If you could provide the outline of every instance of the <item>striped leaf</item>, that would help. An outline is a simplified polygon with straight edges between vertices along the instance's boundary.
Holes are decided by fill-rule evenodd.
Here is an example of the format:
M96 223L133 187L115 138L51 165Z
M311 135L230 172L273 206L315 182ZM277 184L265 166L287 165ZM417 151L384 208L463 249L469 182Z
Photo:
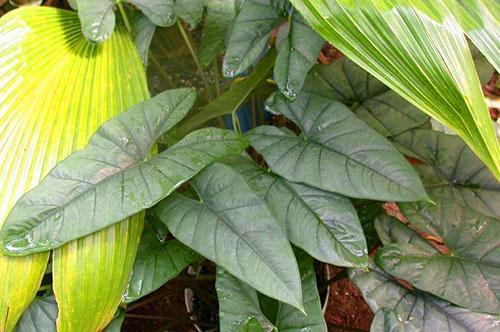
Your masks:
M124 28L118 26L110 40L100 46L89 44L82 34L77 14L48 7L30 7L13 11L0 18L0 144L0 227L18 198L39 183L56 163L87 144L90 137L103 122L129 107L147 98L148 94L143 67L132 40ZM60 331L102 330L112 318L127 283L142 227L142 218L136 217L91 236L70 244L55 253L53 258L55 294L61 313L57 321ZM0 331L10 331L35 295L46 267L48 257L46 253L19 258L0 256ZM79 312L70 319L65 313ZM102 246L101 255L96 255Z
M496 177L500 179L500 150L480 87L471 54L461 27L442 1L402 0L292 0L292 2L318 32L350 58L385 84L428 114L457 132L484 162Z

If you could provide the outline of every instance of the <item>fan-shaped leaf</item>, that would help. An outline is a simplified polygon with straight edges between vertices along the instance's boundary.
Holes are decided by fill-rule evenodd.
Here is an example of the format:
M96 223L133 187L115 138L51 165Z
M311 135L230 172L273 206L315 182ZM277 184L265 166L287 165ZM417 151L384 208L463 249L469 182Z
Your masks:
M389 309L395 312L398 320L404 324L405 331L413 331L432 332L437 331L460 332L493 332L497 330L497 325L500 317L491 315L472 312L466 309L454 306L437 298L420 291L411 291L390 279L386 274L376 269L369 272L362 270L352 270L349 275L362 293L372 310L376 312L380 309Z
M300 136L284 132L275 127L260 126L247 134L251 144L264 158L271 169L278 174L291 181L307 184L327 191L340 193L348 196L380 200L413 201L427 198L420 181L411 167L390 143L353 114L346 106L330 99L301 91L295 102L289 103L282 97L277 97L270 107L272 111L282 114L294 122L303 131Z
M77 13L46 7L28 7L9 12L0 19L0 136L0 225L4 223L8 213L22 194L36 186L56 163L87 144L90 137L103 122L127 108L149 97L143 68L130 36L120 24L117 28L114 35L108 42L101 45L90 45L82 34ZM73 286L55 290L59 307L69 311L81 312L85 317L85 324L93 324L90 330L104 328L114 313L126 284L121 281L129 277L136 248L124 246L128 242L120 236L124 233L139 238L142 221L137 219L133 227L127 222L107 229L80 242L77 248L65 249L68 254L77 249L82 254L78 261L60 261L60 256L54 255L54 265L63 264L65 269L53 274L55 284L62 278ZM35 295L46 268L48 253L20 258L0 257L0 331L10 331ZM95 256L84 256L92 248L99 248L104 244L118 269L103 270L98 268L99 262L110 263L107 259L95 260ZM92 297L92 305L82 308L73 307L66 299L73 294L79 298ZM81 288L76 277L102 281L93 288ZM84 330L81 320L71 317L71 325L78 330ZM74 266L85 266L91 273L80 269L77 276L69 274ZM65 324L66 317L59 316L59 324ZM108 281L115 286L109 288Z
M359 117L384 136L393 136L413 128L421 126L430 121L429 117L360 67L344 56L327 65L317 65L308 77L303 90L339 101L350 107Z
M123 302L128 303L132 302L156 290L171 279L175 277L189 265L199 259L199 256L176 240L171 240L165 241L159 238L149 223L147 223L144 230L138 250L131 277L126 291L122 299Z
M403 213L408 219L411 224L419 229L436 235L442 239L449 250L449 254L443 254L430 246L415 245L411 243L388 245L378 251L376 258L377 264L391 274L409 281L415 286L456 304L475 311L492 313L496 314L500 312L500 256L500 224L499 220L492 219L444 199L438 199L434 205L428 204L403 204L401 208Z
M293 244L303 249L318 260L341 266L365 266L367 262L367 250L362 228L353 206L345 197L304 185L290 182L276 175L273 175L258 167L251 159L243 157L229 157L223 161L242 174L255 191L267 204L278 222L287 233L290 240Z
M456 131L489 168L498 180L500 178L500 149L479 83L467 42L458 23L442 1L401 0L293 0L291 1L312 26L341 51L392 89L434 118Z
M223 75L227 77L234 77L242 72L255 62L266 46L272 31L278 24L284 20L283 13L279 5L285 2L281 0L274 1L270 0L246 0L242 8L237 17L228 40L226 53L224 58L223 69Z
M245 331L245 327L248 332L262 331L268 332L277 330L262 312L259 304L259 300L257 291L219 267L217 270L216 289L219 302L219 308L220 330L225 332L232 331ZM256 322L251 321L252 319Z
M325 41L316 32L312 30L297 12L292 17L290 21L282 25L278 31L276 44L278 52L274 69L274 76L280 90L287 98L294 99L302 88L307 74L316 61L323 45Z
M183 243L219 265L224 269L264 294L299 308L303 307L299 273L293 252L283 231L274 219L265 202L258 197L250 188L243 177L227 165L216 163L206 169L191 181L201 200L197 201L181 195L173 195L162 202L156 209L157 214L168 227L172 234Z

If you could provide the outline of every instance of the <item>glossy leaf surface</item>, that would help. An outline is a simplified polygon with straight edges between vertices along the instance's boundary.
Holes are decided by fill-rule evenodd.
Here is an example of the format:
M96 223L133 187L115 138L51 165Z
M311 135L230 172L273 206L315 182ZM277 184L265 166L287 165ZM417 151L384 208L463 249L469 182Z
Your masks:
M395 137L395 142L406 150L408 154L426 163L415 166L428 188L427 190L431 197L436 197L450 199L464 207L494 218L500 218L500 184L481 161L467 146L462 140L455 136L429 130L414 130Z
M500 177L500 148L480 87L466 39L458 23L442 1L400 0L291 0L293 4L316 30L342 52L395 91L425 112L457 132L490 169L498 180Z
M282 97L277 97L269 107L274 112L284 115L298 126L302 132L300 136L269 126L262 126L250 131L247 135L252 145L264 158L271 169L276 173L291 181L302 183L331 192L335 192L352 197L380 200L409 201L425 199L426 195L420 180L409 164L391 143L353 114L347 107L340 103L327 98L302 91L294 102L288 102Z
M227 48L224 59L223 66L223 75L227 77L233 77L239 74L245 70L256 61L267 45L272 31L276 26L284 20L283 13L276 3L282 3L282 0L248 0L243 3L243 6L236 19L232 28L227 44Z
M436 331L461 332L496 332L499 317L481 313L477 313L455 306L423 292L417 291L411 291L392 280L382 271L376 269L369 272L362 270L351 270L350 277L361 291L365 299L374 313L381 309L389 309L394 311L398 319L404 326L406 331L413 331L432 332Z
M264 294L297 307L302 308L302 296L299 273L293 252L285 234L268 209L266 203L255 194L240 174L224 164L215 163L204 170L190 182L200 197L200 202L181 195L173 195L162 202L155 210L157 214L168 227L170 231L178 240L217 264L222 268Z
M199 256L176 240L166 240L160 239L150 224L146 224L138 250L131 277L126 291L123 297L122 301L126 303L132 302L156 290L171 279L175 277L192 263L199 259Z
M412 225L423 231L436 235L443 240L450 253L443 254L431 247L416 246L412 244L394 244L386 246L377 252L376 261L378 265L391 274L408 281L415 286L463 307L476 311L496 314L500 312L500 286L498 282L500 278L500 225L499 220L492 219L445 199L435 199L435 205L427 204L405 204L401 206L402 212Z
M276 46L278 50L278 54L274 70L274 77L280 90L287 98L294 99L302 88L307 74L314 64L315 64L324 42L321 36L320 36L308 26L304 19L297 12L289 20L278 29Z
M309 186L290 182L279 176L271 174L257 166L254 161L246 157L229 157L223 161L243 175L257 195L265 201L278 222L287 233L290 241L307 252L312 256L321 261L340 266L364 266L367 262L367 250L363 232L354 208L348 199L342 196L314 188Z
M82 34L77 13L45 7L30 7L9 12L0 19L0 62L2 66L0 77L0 176L0 225L4 222L15 202L24 193L32 188L61 160L87 144L90 137L101 124L124 109L146 98L148 94L141 62L136 53L134 45L123 27L118 26L115 35L106 43L98 46L89 44ZM0 330L11 330L36 293L45 270L48 254L18 258L0 257ZM115 236L115 227L103 232L109 246L120 245L121 239ZM111 272L110 277L128 273L121 262L122 269ZM82 291L75 285L67 293L76 292L82 298ZM100 278L100 271L94 267L91 278ZM92 266L93 262L83 259L77 264ZM67 307L68 303L59 299L59 307ZM74 327L79 328L79 321L72 320ZM103 296L100 303L105 304L109 299ZM96 238L94 245L99 246L101 241ZM102 312L102 307L97 306L92 308ZM90 292L100 292L100 289L91 289ZM54 275L57 281L62 275ZM112 315L115 310L114 306L110 310ZM81 273L82 278L90 277Z
M348 106L364 121L384 136L393 136L413 128L421 126L429 122L429 117L367 72L346 57L342 57L329 64L316 66L308 76L304 90L313 93L339 101Z
M237 278L220 268L217 269L216 289L219 302L219 307L220 331L258 331L260 330L266 332L277 331L273 325L264 314L261 310L257 291ZM256 322L251 321L253 318Z

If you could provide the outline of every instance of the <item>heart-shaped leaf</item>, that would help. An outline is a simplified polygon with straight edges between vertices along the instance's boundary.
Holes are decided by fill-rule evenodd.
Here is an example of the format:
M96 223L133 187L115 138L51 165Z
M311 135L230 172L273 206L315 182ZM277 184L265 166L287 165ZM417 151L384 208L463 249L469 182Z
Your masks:
M276 173L293 182L298 182L328 191L353 197L380 200L403 201L413 201L427 198L426 194L420 181L413 169L392 144L358 118L343 104L324 97L302 91L294 102L287 102L282 96L277 96L269 107L274 112L282 114L295 123L302 131L300 137L271 126L262 126L250 131L247 135L252 145L264 158L271 169Z
M443 1L402 0L390 1L314 0L290 0L294 5L314 28L326 39L346 55L391 88L423 111L457 132L488 167L497 179L500 179L500 148L479 83L467 42L459 25Z
M278 52L274 69L274 76L280 90L287 98L294 99L302 88L307 74L313 65L315 64L324 42L321 36L319 35L309 27L300 14L294 13L290 21L280 26L277 35L277 40L276 45Z
M429 123L429 117L367 72L346 57L342 57L329 64L316 66L308 76L304 89L305 91L321 95L341 102L350 107L359 117L384 136L393 136L413 128L422 126Z
M123 302L128 303L132 302L154 291L176 276L181 272L190 264L199 259L199 256L176 240L170 240L164 241L158 237L150 224L146 223L145 227L138 250L131 277L126 291L122 299Z
M204 9L204 0L175 0L175 14L190 25L191 28L195 28L198 23L200 22L203 15Z
M223 75L227 77L234 77L242 72L255 62L264 50L273 29L284 20L282 8L284 0L246 0L234 23L227 44L227 48L224 59L223 66Z
M439 199L433 204L401 204L401 210L412 226L442 238L450 253L442 254L431 246L416 245L412 243L401 243L388 245L377 252L376 261L378 265L391 274L408 281L417 287L459 305L474 311L493 313L500 313L500 286L498 282L500 275L500 222L463 207L448 200Z
M496 332L499 317L470 311L459 307L454 306L431 295L416 290L412 291L402 286L380 270L376 269L369 271L359 269L350 271L350 277L361 291L365 299L375 313L380 309L394 310L398 320L405 326L405 331L420 331L429 332L433 331L464 332Z
M247 144L244 138L232 132L220 129L203 129L192 133L168 150L148 160L149 151L157 138L181 119L189 109L196 97L191 89L181 89L169 91L139 105L109 121L94 135L86 149L77 152L54 168L38 187L24 196L13 209L0 233L3 249L12 254L19 255L55 248L69 241L94 232L154 205L210 163L227 155L241 152Z
M173 195L162 202L155 208L156 213L168 227L171 233L184 244L211 260L230 273L262 293L298 308L302 308L302 296L299 273L293 252L285 234L273 217L265 202L256 195L248 185L243 177L227 165L215 163L204 170L190 182L200 197L200 202L181 195Z
M258 167L251 159L239 156L225 158L223 162L229 165L243 175L249 184L255 191L267 204L278 222L287 233L290 240L293 244L301 248L317 259L332 264L340 266L365 266L367 262L367 250L362 228L360 224L354 208L348 199L342 196L304 185L290 182L279 176L273 175Z
M257 331L265 331L263 332L278 331L263 313L260 308L258 294L256 290L232 275L220 268L217 269L216 287L219 304L220 331L232 331L237 332L246 330L250 332Z
M156 30L156 26L146 17L138 12L136 10L130 18L132 31L136 47L141 57L143 63L146 68L148 64L148 60L149 50L154 34Z
M404 324L399 320L395 311L393 310L382 308L376 312L370 327L370 332L377 332L381 331L394 332L404 332Z

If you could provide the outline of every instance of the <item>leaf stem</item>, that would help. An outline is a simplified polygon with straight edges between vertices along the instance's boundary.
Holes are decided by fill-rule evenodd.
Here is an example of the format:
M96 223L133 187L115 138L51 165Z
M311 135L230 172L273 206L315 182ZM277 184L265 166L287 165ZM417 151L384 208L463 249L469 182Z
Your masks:
M188 48L194 62L197 68L199 74L203 81L206 91L207 94L210 100L214 99L207 79L201 66L195 51L192 43L183 26L181 21L178 19L177 21L177 25L180 32L183 38L185 43Z
M117 5L119 9L125 24L127 30L132 36L132 28L129 20L124 7L122 1L117 1Z

